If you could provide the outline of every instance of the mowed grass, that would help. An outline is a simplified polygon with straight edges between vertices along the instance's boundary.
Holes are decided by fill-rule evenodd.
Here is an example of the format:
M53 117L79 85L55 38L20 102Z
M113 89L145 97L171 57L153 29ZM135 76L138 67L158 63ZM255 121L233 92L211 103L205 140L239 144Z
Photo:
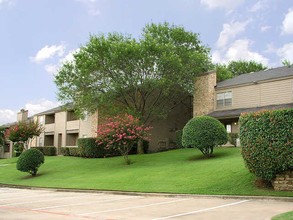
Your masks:
M214 157L209 159L204 159L199 151L192 149L181 149L158 153L141 155L133 155L129 157L133 163L130 165L124 165L123 157L90 159L60 156L50 157L45 157L45 163L40 168L37 177L31 177L28 173L24 173L16 170L16 164L17 158L7 159L0 160L0 183L5 184L21 185L43 187L85 189L134 191L139 192L158 192L192 194L231 195L253 195L276 196L293 196L293 192L276 192L271 189L263 189L255 187L254 183L255 178L245 167L239 148L215 148Z
M273 220L292 220L293 218L293 211L285 213L284 213L276 216L271 219Z

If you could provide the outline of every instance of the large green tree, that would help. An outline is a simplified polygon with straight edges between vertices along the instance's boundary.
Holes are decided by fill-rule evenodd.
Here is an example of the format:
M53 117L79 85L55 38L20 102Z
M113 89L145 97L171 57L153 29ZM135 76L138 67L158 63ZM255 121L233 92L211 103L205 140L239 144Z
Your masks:
M267 69L268 67L262 64L255 61L249 61L239 60L237 61L232 61L227 64L228 65L222 64L216 64L215 66L217 73L217 80L220 81L221 81L235 77L240 75L243 74L254 72L256 72Z
M154 119L166 117L167 113L180 101L179 96L191 94L193 87L194 78L200 73L210 70L211 64L209 53L209 49L200 42L198 34L187 31L182 27L164 23L162 24L149 24L145 26L139 39L132 38L131 36L115 33L95 35L91 35L88 43L81 47L78 53L74 53L74 61L63 64L55 78L56 85L59 90L58 94L59 100L65 103L72 103L74 109L80 114L84 112L93 112L97 109L106 113L110 113L125 112L139 118L141 122L148 125Z

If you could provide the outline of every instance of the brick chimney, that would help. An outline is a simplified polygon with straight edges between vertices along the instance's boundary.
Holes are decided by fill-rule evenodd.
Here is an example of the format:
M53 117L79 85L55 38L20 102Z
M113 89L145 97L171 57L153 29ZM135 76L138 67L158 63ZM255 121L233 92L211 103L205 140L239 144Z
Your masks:
M22 109L21 108L20 112L17 113L17 121L20 122L26 121L28 118L28 110Z
M211 113L214 109L215 88L216 84L217 84L216 75L216 71L212 71L203 74L197 77L194 84L195 86L194 92L193 107L193 117L197 116L204 115Z

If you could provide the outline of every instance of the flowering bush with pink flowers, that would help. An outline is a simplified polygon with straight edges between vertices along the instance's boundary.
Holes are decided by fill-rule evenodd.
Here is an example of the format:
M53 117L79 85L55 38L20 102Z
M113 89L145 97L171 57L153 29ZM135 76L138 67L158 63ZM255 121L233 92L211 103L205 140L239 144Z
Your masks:
M33 137L38 136L43 132L44 128L37 122L29 121L31 122L19 122L15 125L11 126L7 131L6 129L5 137L14 143L23 143L26 150L29 143L29 141L33 139Z
M104 145L106 149L111 149L118 150L125 159L126 164L130 164L130 161L128 157L128 154L133 146L138 143L139 140L149 140L149 134L148 132L151 128L144 125L140 123L139 119L131 115L126 114L122 116L119 115L112 118L108 118L104 124L99 125L97 133L97 141L98 145Z

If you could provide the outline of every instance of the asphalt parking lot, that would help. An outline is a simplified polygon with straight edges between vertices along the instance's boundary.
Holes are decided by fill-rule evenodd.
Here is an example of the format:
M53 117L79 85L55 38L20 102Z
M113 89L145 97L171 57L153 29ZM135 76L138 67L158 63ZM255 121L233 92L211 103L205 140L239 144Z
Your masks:
M152 220L169 219L247 219L251 220L262 219L271 219L272 216L285 212L293 210L293 200L288 199L287 201L277 200L242 198L216 198L189 196L174 196L144 195L136 195L134 194L122 195L105 192L68 192L52 190L7 188L0 188L0 219L6 220L27 219L32 220L49 219L47 220L86 219L97 219L101 220L112 219L148 219Z

